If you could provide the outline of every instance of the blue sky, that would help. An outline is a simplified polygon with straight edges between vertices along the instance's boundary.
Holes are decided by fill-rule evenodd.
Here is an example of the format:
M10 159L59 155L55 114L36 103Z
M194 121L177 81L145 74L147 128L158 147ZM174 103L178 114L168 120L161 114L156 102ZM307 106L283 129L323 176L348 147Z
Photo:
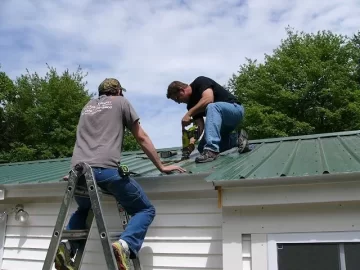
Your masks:
M128 90L126 96L133 104L141 118L142 125L149 134L157 148L177 146L181 146L181 118L186 112L185 105L179 105L165 98L167 86L172 80L181 80L189 83L199 75L209 76L224 85L244 62L246 57L263 61L264 53L271 53L285 36L285 28L289 25L297 30L309 31L327 30L350 35L358 31L360 23L360 0L354 0L300 0L277 0L267 3L263 0L242 1L230 0L197 0L115 1L109 0L97 1L91 0L21 1L2 0L0 4L0 60L1 70L6 72L13 79L29 70L43 75L47 71L46 63L62 71L67 68L74 72L79 65L90 74L87 78L89 91L96 92L99 83L106 77L117 77Z

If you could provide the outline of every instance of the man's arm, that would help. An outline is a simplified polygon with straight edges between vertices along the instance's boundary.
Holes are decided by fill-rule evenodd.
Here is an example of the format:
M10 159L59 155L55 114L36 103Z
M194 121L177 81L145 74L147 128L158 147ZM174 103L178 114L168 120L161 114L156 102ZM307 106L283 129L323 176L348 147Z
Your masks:
M131 131L137 141L145 153L157 168L160 171L164 173L169 173L173 171L177 171L181 173L185 172L187 171L183 168L179 166L173 165L164 166L161 161L153 144L150 138L147 134L142 128L138 120L137 120L133 123Z
M150 138L140 125L139 121L138 120L133 123L131 131L137 141L145 153L154 164L157 168L158 170L163 171L164 167L164 166L161 162L161 161L153 144Z
M213 90L211 88L207 88L202 94L202 98L199 101L194 107L189 110L187 114L191 117L199 113L203 112L208 104L213 102L214 100Z
M125 125L131 131L137 142L145 153L153 163L159 171L165 173L169 173L173 171L185 172L186 170L178 166L172 165L164 166L161 161L153 144L150 138L142 128L140 125L138 116L130 103L126 102L128 106L123 106L123 117Z

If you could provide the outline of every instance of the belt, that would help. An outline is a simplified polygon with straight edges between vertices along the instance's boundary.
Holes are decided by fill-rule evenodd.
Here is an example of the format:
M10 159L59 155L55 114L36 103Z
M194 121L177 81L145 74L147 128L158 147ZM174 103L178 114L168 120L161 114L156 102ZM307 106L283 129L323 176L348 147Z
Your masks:
M241 102L234 100L236 101L233 100L229 102L234 103L239 105L242 105Z

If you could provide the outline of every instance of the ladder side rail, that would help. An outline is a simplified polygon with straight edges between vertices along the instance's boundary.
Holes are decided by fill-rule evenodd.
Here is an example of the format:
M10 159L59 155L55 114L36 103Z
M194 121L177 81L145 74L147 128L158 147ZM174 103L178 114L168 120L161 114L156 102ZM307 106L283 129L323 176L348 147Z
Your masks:
M102 214L103 213L101 204L97 185L94 180L95 178L91 167L87 164L84 165L85 173L85 178L91 203L92 209L97 225L101 242L103 247L104 254L108 270L118 270L115 257L112 248L104 218Z
M90 231L93 223L94 217L94 215L92 209L90 209L88 213L88 215L86 223L86 227L87 233L86 238L81 239L81 244L80 244L76 253L75 259L74 262L74 268L77 270L81 267L84 256L85 249L86 245L87 244L90 237Z
M116 201L117 208L120 216L121 222L122 220L123 229L125 230L128 223L131 217L126 211L120 203ZM141 266L140 261L138 256L137 258L131 260L133 264L134 270L141 270Z
M60 242L62 238L63 229L65 224L65 221L68 215L73 196L76 188L77 180L78 182L78 177L75 171L71 170L69 175L68 184L66 190L59 212L55 226L53 232L51 241L48 250L43 266L42 270L51 270L53 265L57 250Z

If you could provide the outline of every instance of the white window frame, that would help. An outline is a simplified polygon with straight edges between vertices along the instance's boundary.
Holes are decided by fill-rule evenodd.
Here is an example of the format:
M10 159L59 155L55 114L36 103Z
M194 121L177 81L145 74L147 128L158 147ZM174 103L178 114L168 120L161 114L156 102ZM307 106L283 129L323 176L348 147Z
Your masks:
M304 233L300 233L268 234L268 270L278 270L278 265L277 261L278 259L277 244L282 243L343 243L360 242L360 231L352 231L350 232L338 232ZM345 251L341 248L342 252Z

